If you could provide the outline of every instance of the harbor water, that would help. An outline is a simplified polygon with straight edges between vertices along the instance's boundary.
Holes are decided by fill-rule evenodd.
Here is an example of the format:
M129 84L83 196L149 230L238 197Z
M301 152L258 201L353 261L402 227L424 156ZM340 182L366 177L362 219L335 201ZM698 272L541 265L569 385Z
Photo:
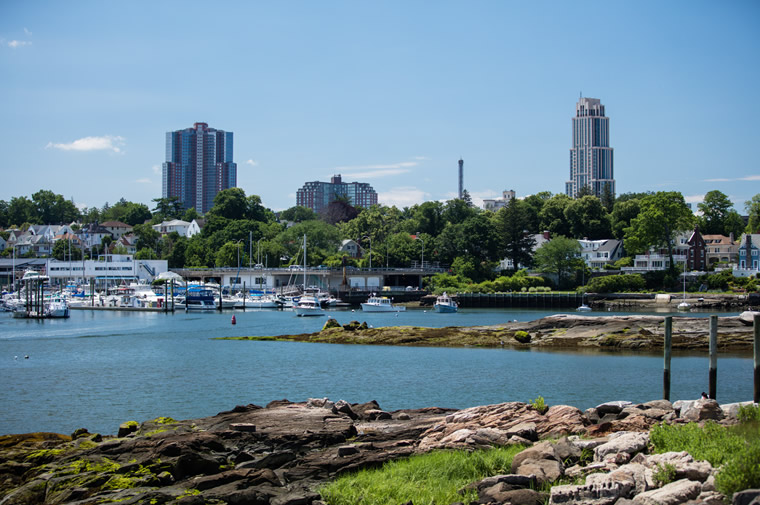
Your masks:
M142 421L161 416L186 419L210 416L242 404L263 404L280 399L302 401L314 396L359 403L376 399L384 410L437 406L459 408L510 401L528 401L542 395L548 404L568 404L584 409L609 400L648 401L662 397L662 353L449 348L338 345L289 342L217 340L212 337L295 334L318 331L327 318L299 318L291 311L261 310L235 311L237 325L230 325L231 313L161 313L75 310L68 320L23 320L0 314L0 434L46 431L69 433L82 426L93 432L113 435L124 420ZM434 327L487 325L516 320L533 320L558 311L485 309L464 309L454 315L414 309L399 313L366 313L341 310L327 312L343 324L355 319L376 326L405 325ZM752 354L721 354L718 363L718 400L723 403L752 399ZM671 399L696 399L708 386L708 353L674 353L672 365Z

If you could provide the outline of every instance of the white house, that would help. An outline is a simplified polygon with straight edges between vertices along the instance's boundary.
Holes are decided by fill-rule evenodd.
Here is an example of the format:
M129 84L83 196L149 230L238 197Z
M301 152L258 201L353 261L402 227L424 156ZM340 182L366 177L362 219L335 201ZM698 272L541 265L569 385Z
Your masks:
M623 257L623 252L622 241L614 239L590 240L586 239L578 240L582 250L581 256L590 268L604 268L606 265L611 264Z
M186 237L189 238L200 233L202 229L205 224L205 219L197 218L199 219L193 219L193 221L189 223L189 225L185 234Z
M87 281L94 279L98 282L114 283L119 281L142 280L149 282L161 273L168 271L168 260L137 260L131 255L110 254L101 256L96 260L60 261L53 259L47 260L46 271L51 279L75 278Z
M550 232L544 231L543 233L537 234L533 234L532 236L535 242L535 243L532 249L532 254L534 254L541 246L550 241ZM513 270L513 263L511 259L505 258L499 262L498 270ZM518 267L522 267L519 264Z
M129 233L132 231L133 227L125 223L118 221L109 221L101 223L101 226L107 230L111 233L114 239L118 239L124 235Z
M493 211L495 212L502 208L506 207L510 201L514 199L516 194L514 190L506 190L502 192L502 198L490 199L483 199L483 208L486 210Z
M174 232L178 233L181 236L187 236L187 232L189 227L190 227L191 223L182 220L174 219L175 220L165 221L159 224L151 226L163 236Z
M339 249L339 253L345 253L353 258L358 258L363 256L363 248L355 241L350 239L346 239L342 241L341 247Z

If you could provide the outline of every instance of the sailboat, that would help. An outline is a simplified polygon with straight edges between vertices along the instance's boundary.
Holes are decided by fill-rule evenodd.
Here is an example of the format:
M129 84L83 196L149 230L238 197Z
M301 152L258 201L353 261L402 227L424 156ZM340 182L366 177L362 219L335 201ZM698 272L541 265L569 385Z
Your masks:
M586 296L585 290L582 295L582 301L581 306L577 307L576 311L581 312L587 312L592 311L591 307L586 304L585 301L585 294ZM584 266L582 270L582 285L585 286L585 263Z
M322 308L319 299L315 296L306 295L307 278L306 261L306 236L304 233L303 244L303 270L304 280L303 284L304 288L304 293L300 298L294 308L297 315L301 317L306 316L324 316L325 312Z
M685 292L686 284L686 261L684 262L683 285L683 298L682 302L678 304L677 309L678 311L682 311L687 312L691 310L691 306L686 300Z

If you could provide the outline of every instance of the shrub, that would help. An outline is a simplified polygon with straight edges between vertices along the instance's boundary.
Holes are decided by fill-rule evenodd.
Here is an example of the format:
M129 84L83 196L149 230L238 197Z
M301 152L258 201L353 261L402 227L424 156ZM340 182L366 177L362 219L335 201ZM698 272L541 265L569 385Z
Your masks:
M653 475L653 478L656 484L661 487L674 481L676 474L676 469L674 465L669 463L657 465L656 470Z
M548 406L547 406L543 397L539 396L535 399L530 401L530 405L537 411L542 414L543 414L548 410Z
M756 405L743 405L739 407L738 416L739 421L743 423L754 422L760 422L760 406Z
M586 286L586 291L598 293L621 292L641 291L645 289L646 283L643 277L638 274L614 275L600 277L596 277L590 280Z
M716 489L729 498L736 492L747 489L752 489L760 487L760 439L749 443L748 447L738 453L723 465L720 469L715 478Z
M529 343L531 341L531 337L529 333L525 331L520 330L520 331L515 332L514 337L518 342L525 344L525 343Z

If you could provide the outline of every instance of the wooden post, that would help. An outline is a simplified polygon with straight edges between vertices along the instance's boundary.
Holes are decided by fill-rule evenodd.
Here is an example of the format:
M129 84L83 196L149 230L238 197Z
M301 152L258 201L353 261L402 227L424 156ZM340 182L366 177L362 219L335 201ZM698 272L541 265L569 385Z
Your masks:
M670 387L671 357L672 329L672 316L665 316L664 353L664 363L663 386L663 398L666 400L670 400Z
M171 283L171 311L173 314L175 309L174 294L174 281L172 278Z
M709 334L709 398L716 399L717 383L717 339L718 319L718 315L710 315Z
M222 289L221 280L220 278L219 291L219 303L218 310L221 312L223 308L222 303Z
M753 361L754 365L754 388L753 401L755 404L760 403L760 315L755 314L753 320L754 325L753 329L754 343L754 357Z

